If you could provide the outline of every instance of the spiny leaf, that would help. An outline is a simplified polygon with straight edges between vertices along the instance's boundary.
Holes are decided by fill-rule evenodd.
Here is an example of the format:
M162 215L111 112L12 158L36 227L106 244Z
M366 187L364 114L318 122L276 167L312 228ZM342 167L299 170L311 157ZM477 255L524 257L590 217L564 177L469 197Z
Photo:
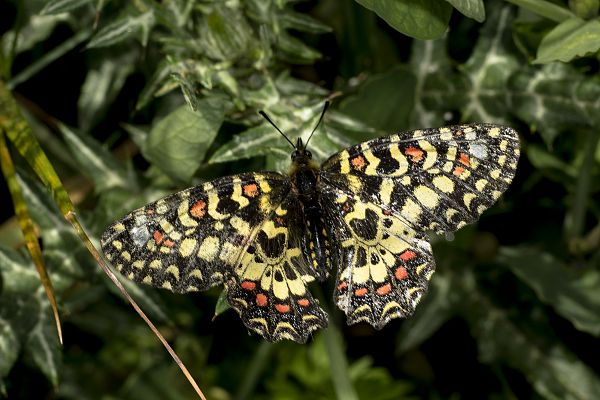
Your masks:
M554 308L559 314L573 323L579 330L591 333L596 336L600 335L600 293L597 289L600 282L600 273L592 270L579 274L569 268L549 254L530 248L518 248L502 247L497 260L510 268L512 272L532 288L542 301Z
M586 21L576 18L571 18L559 24L543 38L538 49L537 57L534 61L534 63L542 64L557 61L569 62L575 58L580 57L597 52L600 48L600 22L596 19Z

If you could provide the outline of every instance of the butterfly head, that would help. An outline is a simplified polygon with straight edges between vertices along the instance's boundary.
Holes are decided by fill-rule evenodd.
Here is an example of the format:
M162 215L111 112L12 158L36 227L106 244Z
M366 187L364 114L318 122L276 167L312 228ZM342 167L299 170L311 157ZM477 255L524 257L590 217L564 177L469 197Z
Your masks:
M292 161L296 164L308 164L312 159L312 153L306 149L306 145L303 143L301 138L297 138L297 143L294 150L291 155Z

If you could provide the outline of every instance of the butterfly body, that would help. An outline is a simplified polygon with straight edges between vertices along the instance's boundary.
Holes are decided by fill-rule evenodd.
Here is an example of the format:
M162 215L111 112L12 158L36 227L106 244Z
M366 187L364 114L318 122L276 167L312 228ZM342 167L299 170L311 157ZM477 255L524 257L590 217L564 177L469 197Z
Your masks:
M334 303L347 314L348 323L364 321L379 329L392 319L412 315L436 266L427 232L451 232L476 220L483 211L495 202L513 178L519 154L518 135L511 128L489 124L473 124L411 131L372 140L342 150L318 166L300 139L296 145L288 175L271 172L248 173L217 179L172 195L134 211L110 226L101 239L103 251L119 271L132 280L182 293L224 284L230 304L240 315L245 325L271 341L286 339L305 342L312 332L327 325L328 317L308 289L308 283L326 278L331 270L336 273Z

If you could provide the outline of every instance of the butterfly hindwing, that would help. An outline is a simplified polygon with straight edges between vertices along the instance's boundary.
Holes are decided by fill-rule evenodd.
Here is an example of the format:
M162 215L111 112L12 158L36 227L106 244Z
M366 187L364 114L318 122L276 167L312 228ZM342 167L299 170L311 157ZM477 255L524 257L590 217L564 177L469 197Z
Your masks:
M309 259L303 250L302 241L304 223L296 195L290 194L271 214L262 224L253 240L243 254L233 276L227 284L229 303L239 312L244 323L270 341L277 341L284 338L304 343L312 331L327 326L327 316L307 289L306 284L315 279L314 272L309 266Z
M407 316L412 313L435 268L435 264L425 231L434 231L440 233L451 232L477 219L481 213L495 202L511 181L515 172L519 154L518 135L511 128L488 124L476 124L413 131L372 140L341 151L324 162L320 174L320 187L322 207L329 215L334 247L338 249L336 261L338 270L337 288L334 297L337 304L347 315L350 324L364 319L379 329L392 318Z

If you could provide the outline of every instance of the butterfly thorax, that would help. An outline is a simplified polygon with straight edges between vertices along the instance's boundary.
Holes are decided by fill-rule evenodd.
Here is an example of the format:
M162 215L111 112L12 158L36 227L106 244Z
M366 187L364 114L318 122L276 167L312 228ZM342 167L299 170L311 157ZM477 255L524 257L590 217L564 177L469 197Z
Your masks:
M307 238L307 243L303 244L308 247L312 266L318 278L323 279L327 277L329 268L328 263L330 247L327 231L319 203L317 186L319 177L319 167L312 159L312 155L302 144L301 140L299 139L295 150L292 155L292 166L290 172L290 177L293 185L293 189L297 195L302 206L305 226L308 233Z

